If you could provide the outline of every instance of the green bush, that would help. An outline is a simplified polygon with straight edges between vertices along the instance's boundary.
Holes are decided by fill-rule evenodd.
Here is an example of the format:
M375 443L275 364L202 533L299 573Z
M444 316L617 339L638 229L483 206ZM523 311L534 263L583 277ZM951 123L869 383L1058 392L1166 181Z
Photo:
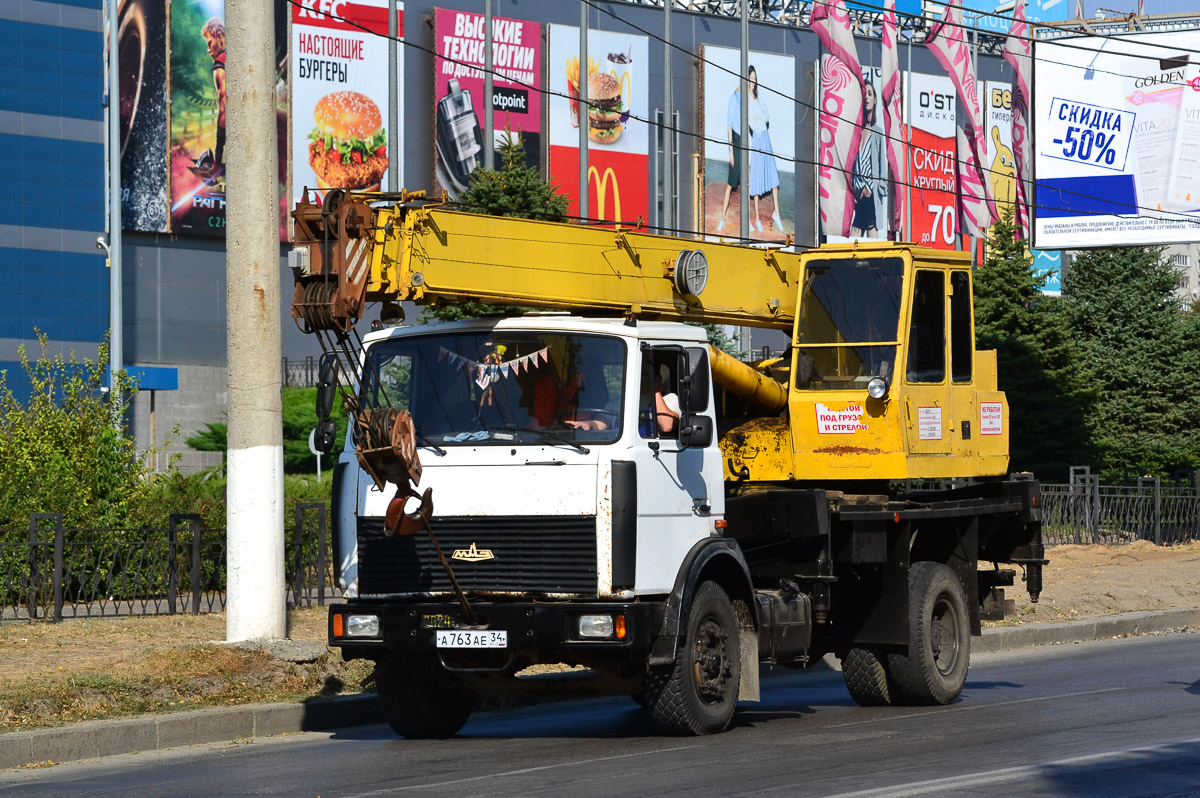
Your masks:
M127 400L135 394L135 387L123 371L115 375L115 391L104 392L108 344L101 344L96 361L48 354L48 338L39 332L40 356L31 361L24 345L19 346L19 360L31 386L27 402L18 401L8 382L8 371L0 371L0 526L28 527L30 513L40 512L62 513L66 526L118 526L127 523L131 510L148 490L149 458L138 454L126 424Z

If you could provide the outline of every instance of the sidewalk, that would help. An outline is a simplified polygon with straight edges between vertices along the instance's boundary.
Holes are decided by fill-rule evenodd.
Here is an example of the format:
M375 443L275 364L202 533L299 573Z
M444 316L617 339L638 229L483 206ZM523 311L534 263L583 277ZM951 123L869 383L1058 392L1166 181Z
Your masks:
M229 742L257 737L311 731L324 731L383 722L382 710L374 693L293 704L266 704L225 707L109 721L91 721L57 728L0 735L0 768L10 768L37 763L57 763L99 757L209 743ZM972 654L992 653L1039 645L1079 642L1200 626L1200 609L1134 612L1075 621L986 629L981 638L972 639Z

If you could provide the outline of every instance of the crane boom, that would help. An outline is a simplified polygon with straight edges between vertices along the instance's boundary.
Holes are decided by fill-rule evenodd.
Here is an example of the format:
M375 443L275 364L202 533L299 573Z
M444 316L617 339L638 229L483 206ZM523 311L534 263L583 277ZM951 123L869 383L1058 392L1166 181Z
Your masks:
M296 209L296 251L309 253L298 278L292 315L312 328L348 330L369 301L410 301L428 305L467 301L636 315L643 319L717 323L790 330L794 319L801 255L777 247L759 248L656 235L629 229L606 228L456 212L423 200L421 195L401 194L399 200L371 205L369 196L330 193L323 205L301 202Z

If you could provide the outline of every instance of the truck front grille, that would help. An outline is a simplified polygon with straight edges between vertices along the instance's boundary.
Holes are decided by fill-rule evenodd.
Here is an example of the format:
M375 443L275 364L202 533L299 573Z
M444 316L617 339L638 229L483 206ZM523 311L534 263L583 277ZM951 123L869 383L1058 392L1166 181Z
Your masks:
M466 591L496 591L530 593L566 593L595 595L597 591L596 525L594 516L493 516L485 517L435 517L430 524L445 556L450 561L460 586ZM382 517L366 517L358 519L359 593L364 596L453 590L452 585L425 530L410 536L384 536Z

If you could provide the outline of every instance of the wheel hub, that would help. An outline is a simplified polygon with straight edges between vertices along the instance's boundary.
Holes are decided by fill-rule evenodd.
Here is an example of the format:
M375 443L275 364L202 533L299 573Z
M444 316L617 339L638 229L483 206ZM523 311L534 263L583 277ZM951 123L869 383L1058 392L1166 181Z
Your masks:
M728 641L726 632L714 619L708 618L698 627L693 652L693 675L699 695L709 701L718 701L724 698L732 671L731 664L728 659Z
M934 606L931 628L931 646L934 662L939 672L945 676L955 669L960 649L957 618L954 606L944 598L940 598Z

